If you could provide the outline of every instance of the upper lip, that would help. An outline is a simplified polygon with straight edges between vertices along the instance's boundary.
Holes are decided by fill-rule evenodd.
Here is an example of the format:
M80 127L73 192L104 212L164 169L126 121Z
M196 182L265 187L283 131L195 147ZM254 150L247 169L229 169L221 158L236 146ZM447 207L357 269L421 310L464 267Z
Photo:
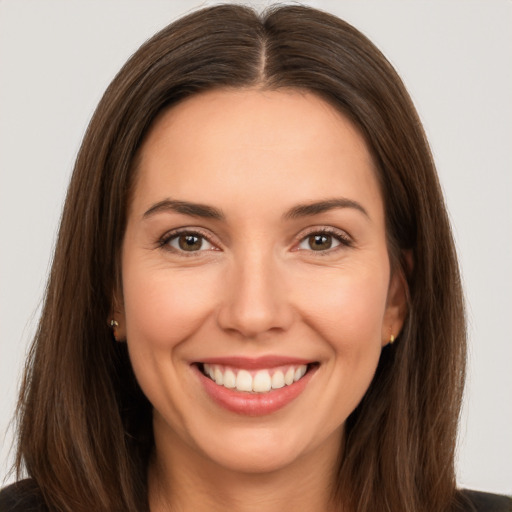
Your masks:
M215 364L243 369L258 369L269 368L288 365L306 365L314 362L314 361L301 358L278 355L268 355L255 358L241 356L219 357L214 357L206 358L196 362L196 363L209 364Z

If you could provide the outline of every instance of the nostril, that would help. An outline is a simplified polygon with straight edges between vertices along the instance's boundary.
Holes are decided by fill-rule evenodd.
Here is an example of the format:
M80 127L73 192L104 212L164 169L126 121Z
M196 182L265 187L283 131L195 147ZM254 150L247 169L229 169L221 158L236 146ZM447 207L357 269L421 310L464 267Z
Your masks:
M249 283L247 277L235 283L228 284L225 300L220 306L217 315L217 324L226 332L240 336L247 339L255 339L270 332L276 333L288 330L292 324L294 318L293 309L287 298L283 296L275 282L271 283L268 277L261 278L261 283L257 277L258 272L254 272Z

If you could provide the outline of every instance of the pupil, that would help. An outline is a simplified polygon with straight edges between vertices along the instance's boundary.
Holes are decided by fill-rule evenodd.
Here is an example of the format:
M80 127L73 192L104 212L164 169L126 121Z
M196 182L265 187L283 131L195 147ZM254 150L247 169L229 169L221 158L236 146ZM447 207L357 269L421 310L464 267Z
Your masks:
M332 242L332 237L329 235L322 234L318 234L309 237L309 241L310 247L314 250L326 250L331 248Z
M182 250L189 251L199 250L202 245L202 241L201 237L194 235L183 235L179 237L179 245Z

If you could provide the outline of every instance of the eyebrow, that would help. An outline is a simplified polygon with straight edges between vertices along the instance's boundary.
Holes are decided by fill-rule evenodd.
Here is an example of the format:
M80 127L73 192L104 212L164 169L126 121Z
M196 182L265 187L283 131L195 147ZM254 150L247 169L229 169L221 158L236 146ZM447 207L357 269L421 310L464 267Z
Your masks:
M284 218L291 219L317 215L338 208L351 208L361 212L368 218L371 218L365 208L359 203L353 200L345 198L334 198L312 203L297 205L284 214Z
M225 217L221 210L214 207L197 203L169 199L165 199L155 204L144 213L143 218L146 218L157 213L169 211L191 216L219 220L223 220Z
M198 203L170 199L168 198L155 204L144 213L143 218L149 217L157 213L169 211L191 216L219 220L225 220L225 216L221 210L211 206ZM356 201L345 198L334 198L321 201L294 206L283 215L283 219L294 219L317 215L338 208L351 208L361 212L367 217L370 218L364 207Z

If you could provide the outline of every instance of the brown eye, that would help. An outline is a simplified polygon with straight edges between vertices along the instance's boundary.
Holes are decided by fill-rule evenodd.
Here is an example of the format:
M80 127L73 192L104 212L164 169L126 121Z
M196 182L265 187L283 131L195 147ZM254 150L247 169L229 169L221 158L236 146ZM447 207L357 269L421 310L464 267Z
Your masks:
M186 232L175 235L168 239L166 244L176 251L181 252L196 252L213 249L214 247L205 237L197 233L190 232Z
M312 250L317 251L327 250L331 248L333 240L331 235L323 234L315 234L308 237L308 245Z
M342 245L350 246L350 242L341 234L332 234L326 231L320 231L318 232L314 232L302 239L298 246L298 250L303 250L317 252L323 252L328 251Z
M178 243L181 250L188 251L195 251L200 250L203 242L203 238L196 235L180 235L178 238Z

